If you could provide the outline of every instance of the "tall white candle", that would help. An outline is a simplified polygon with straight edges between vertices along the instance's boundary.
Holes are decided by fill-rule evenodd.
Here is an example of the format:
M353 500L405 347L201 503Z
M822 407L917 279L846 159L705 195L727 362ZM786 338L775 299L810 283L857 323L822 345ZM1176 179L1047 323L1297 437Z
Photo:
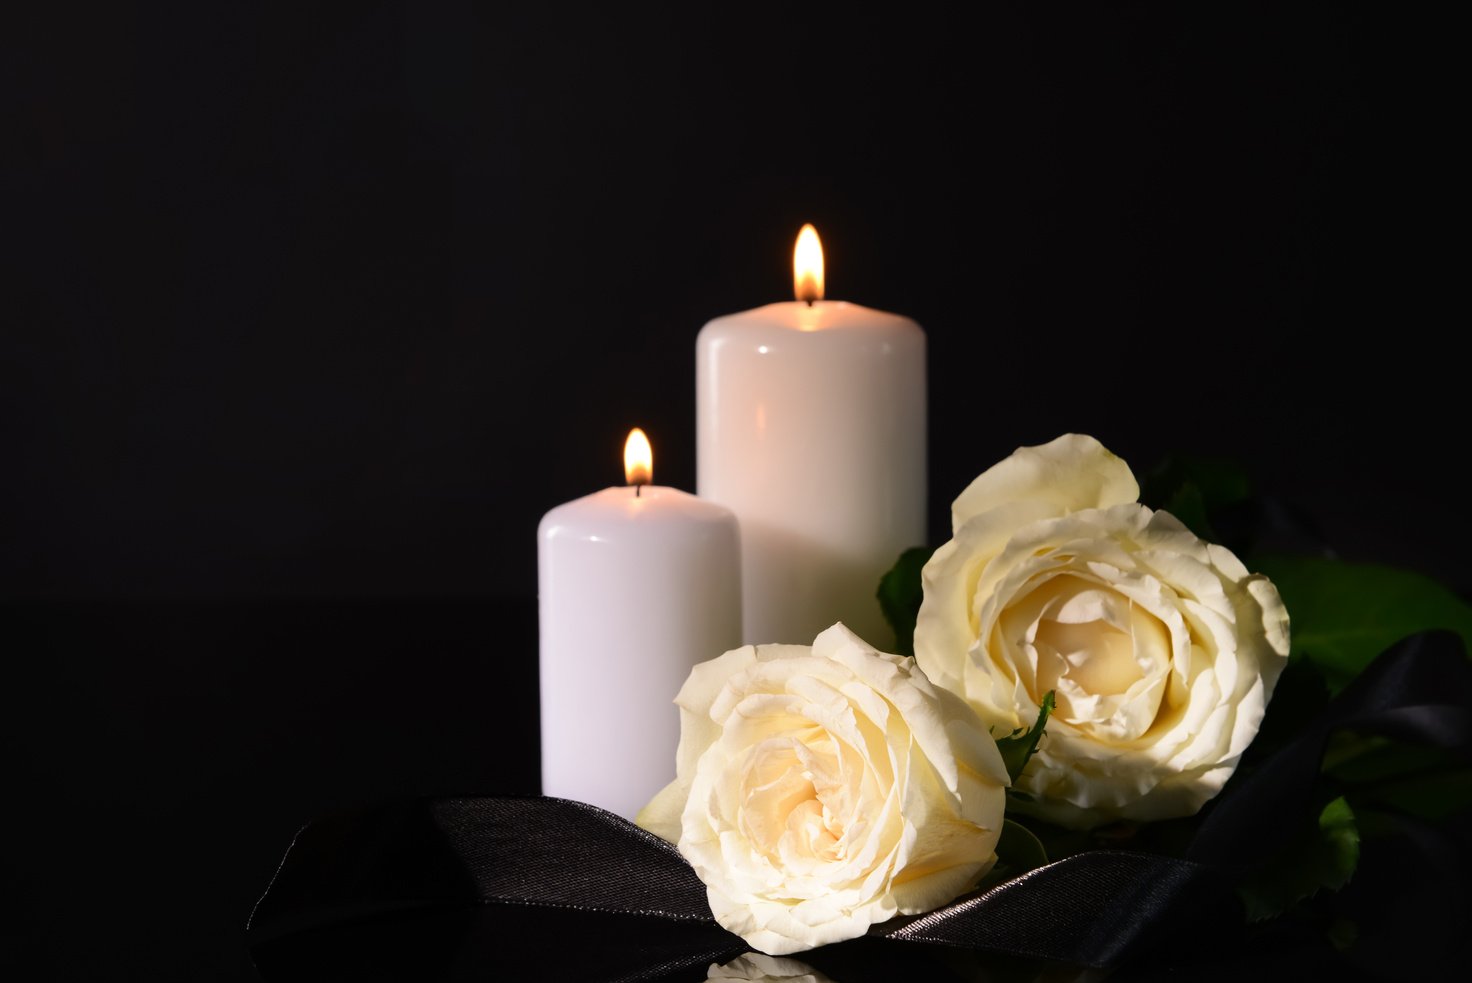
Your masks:
M703 497L730 507L741 521L744 641L801 643L840 620L875 645L887 646L894 640L874 597L879 579L903 550L926 541L926 389L924 332L908 318L851 304L824 300L821 250L811 226L805 226L794 254L795 302L773 304L710 321L697 340L697 492Z
M636 459L643 433L635 430L626 449L627 487L611 487L552 509L543 517L538 532L542 793L589 802L629 819L674 777L680 718L672 701L693 666L740 645L739 552L737 520L729 510L676 489L650 485L652 466Z

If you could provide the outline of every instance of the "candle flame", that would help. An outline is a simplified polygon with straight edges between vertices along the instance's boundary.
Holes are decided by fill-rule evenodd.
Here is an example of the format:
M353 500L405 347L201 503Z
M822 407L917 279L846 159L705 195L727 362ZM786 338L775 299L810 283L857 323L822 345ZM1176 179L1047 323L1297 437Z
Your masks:
M796 298L810 305L824 297L824 259L821 244L815 228L811 223L804 225L800 231L795 245L793 262L794 272L794 287Z
M649 441L642 429L636 427L630 431L624 449L624 465L627 485L638 486L652 483L652 449Z

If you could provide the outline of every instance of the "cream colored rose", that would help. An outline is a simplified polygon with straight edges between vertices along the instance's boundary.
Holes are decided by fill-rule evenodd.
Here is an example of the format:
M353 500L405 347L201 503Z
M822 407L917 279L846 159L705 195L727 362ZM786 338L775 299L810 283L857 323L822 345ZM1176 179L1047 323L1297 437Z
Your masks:
M993 863L1004 810L1006 770L988 730L957 697L934 688L908 658L879 653L840 624L820 633L812 647L789 645L745 646L695 667L677 697L682 723L675 781L657 795L636 820L639 825L675 843L706 886L716 921L764 953L780 955L850 938L897 914L927 912L967 891Z
M800 961L754 953L748 953L723 965L712 964L708 970L707 981L727 981L731 983L834 983L829 977Z
M1069 827L1086 828L1114 818L1152 820L1191 815L1220 790L1256 733L1288 651L1288 615L1272 582L1249 572L1228 549L1201 541L1172 516L1137 503L1138 487L1129 467L1089 436L1066 435L1040 447L1022 448L977 478L953 504L953 539L938 550L923 570L924 597L915 632L916 659L935 684L963 696L998 735L1033 724L1043 695L1055 690L1056 707L1039 750L1016 785L1035 799L1018 807Z

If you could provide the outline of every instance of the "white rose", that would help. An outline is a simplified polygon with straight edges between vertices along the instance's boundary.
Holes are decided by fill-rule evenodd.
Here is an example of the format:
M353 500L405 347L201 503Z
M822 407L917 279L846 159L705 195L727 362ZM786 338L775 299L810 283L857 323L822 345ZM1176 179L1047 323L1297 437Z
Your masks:
M962 695L998 735L1033 724L1042 697L1052 689L1057 703L1042 744L1016 785L1035 799L1018 807L1068 827L1085 828L1116 818L1155 820L1192 814L1221 789L1256 732L1288 651L1288 615L1271 581L1250 573L1228 549L1201 541L1172 516L1137 504L1138 486L1128 466L1089 436L1065 435L1044 446L1021 449L977 478L953 504L953 539L937 551L923 570L924 596L915 631L916 659L935 684Z
M879 653L839 623L819 635L812 647L788 645L745 646L695 667L676 699L682 718L676 778L639 814L639 825L675 843L706 886L713 917L756 949L776 956L850 938L895 915L930 911L969 889L994 862L1008 780L999 752L984 725L957 697L934 688L909 658Z
M733 983L833 983L830 978L798 960L764 955L756 953L748 953L724 965L711 965L708 970L707 981L729 981Z

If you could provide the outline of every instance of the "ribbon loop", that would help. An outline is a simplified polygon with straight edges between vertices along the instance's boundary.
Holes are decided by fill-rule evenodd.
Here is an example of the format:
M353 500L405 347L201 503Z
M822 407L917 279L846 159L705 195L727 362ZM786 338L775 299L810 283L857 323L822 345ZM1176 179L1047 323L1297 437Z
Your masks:
M248 936L258 967L269 980L546 978L607 981L692 980L711 962L725 962L747 950L744 942L712 921L701 881L671 845L618 817L583 803L543 797L483 797L401 801L312 823L300 831L248 923ZM1205 816L1186 859L1104 850L1075 854L928 913L873 926L867 937L812 952L803 958L843 966L842 983L891 978L897 961L925 963L924 979L946 979L953 971L927 955L934 947L962 948L1099 968L1162 953L1184 938L1197 954L1222 951L1242 930L1241 910L1226 875L1240 875L1271 854L1290 826L1294 800L1308 796L1330 732L1342 727L1415 739L1472 754L1472 668L1456 635L1434 631L1406 639L1383 654L1291 742L1226 791Z

